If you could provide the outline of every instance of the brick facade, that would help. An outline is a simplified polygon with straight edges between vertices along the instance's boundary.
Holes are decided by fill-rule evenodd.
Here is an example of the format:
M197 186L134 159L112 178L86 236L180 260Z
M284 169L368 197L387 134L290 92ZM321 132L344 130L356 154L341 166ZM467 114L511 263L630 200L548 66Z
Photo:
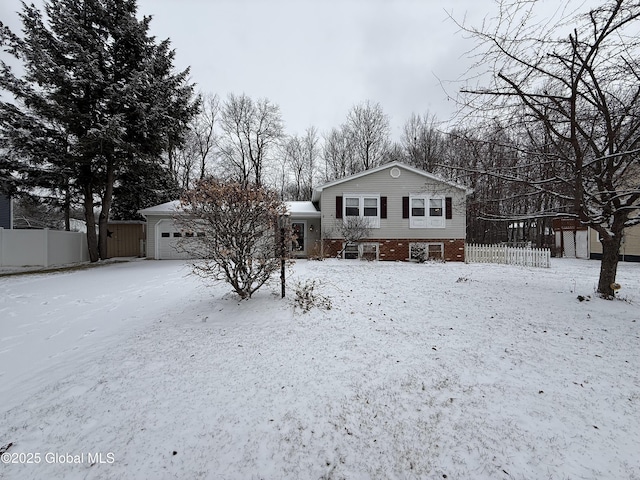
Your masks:
M362 243L377 243L379 246L379 260L398 261L407 261L409 258L409 243L442 243L444 246L444 261L464 261L464 247L465 243L464 239L365 239ZM324 239L323 248L323 255L327 258L335 258L342 248L343 240L333 239Z

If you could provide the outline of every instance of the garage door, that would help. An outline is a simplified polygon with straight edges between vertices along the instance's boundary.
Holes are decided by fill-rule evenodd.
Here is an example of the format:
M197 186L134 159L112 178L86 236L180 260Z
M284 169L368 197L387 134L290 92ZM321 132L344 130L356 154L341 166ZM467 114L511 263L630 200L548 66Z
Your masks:
M157 259L186 259L190 256L185 252L181 252L177 247L178 243L182 237L182 233L174 224L173 220L162 220L156 225L158 244Z

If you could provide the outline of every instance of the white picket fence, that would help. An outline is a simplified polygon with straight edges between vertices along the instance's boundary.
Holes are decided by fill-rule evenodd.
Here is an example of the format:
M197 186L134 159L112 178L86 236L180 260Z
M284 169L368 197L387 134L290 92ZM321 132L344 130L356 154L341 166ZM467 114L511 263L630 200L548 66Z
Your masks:
M490 245L468 244L465 247L465 263L495 263L525 266L550 268L550 263L551 253L550 249L536 248L523 248L511 247L504 245Z

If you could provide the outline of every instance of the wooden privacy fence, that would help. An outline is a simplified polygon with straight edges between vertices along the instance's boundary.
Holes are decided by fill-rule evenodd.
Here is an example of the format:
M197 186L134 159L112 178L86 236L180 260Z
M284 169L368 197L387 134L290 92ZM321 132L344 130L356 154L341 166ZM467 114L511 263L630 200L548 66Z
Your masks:
M467 244L465 247L465 263L496 263L525 266L550 268L551 249L535 248L524 248L511 247L504 245L489 245Z

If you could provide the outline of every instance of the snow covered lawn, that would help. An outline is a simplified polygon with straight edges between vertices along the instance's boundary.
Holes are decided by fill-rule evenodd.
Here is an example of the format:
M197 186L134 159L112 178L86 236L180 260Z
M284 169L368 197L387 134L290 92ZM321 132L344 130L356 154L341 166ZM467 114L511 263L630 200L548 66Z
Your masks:
M278 299L278 285L259 291L251 301L239 302L224 284L207 288L179 261L141 261L70 272L0 278L0 449L12 443L2 460L24 462L0 465L0 477L10 479L156 478L265 479L640 479L640 274L640 264L620 264L618 279L624 300L606 301L593 297L599 262L553 259L550 270L492 265L379 263L353 261L297 262L289 279L289 296L296 281L321 280L320 292L331 299L332 310L312 309L308 314L293 308L292 298ZM581 303L576 296L592 297Z

